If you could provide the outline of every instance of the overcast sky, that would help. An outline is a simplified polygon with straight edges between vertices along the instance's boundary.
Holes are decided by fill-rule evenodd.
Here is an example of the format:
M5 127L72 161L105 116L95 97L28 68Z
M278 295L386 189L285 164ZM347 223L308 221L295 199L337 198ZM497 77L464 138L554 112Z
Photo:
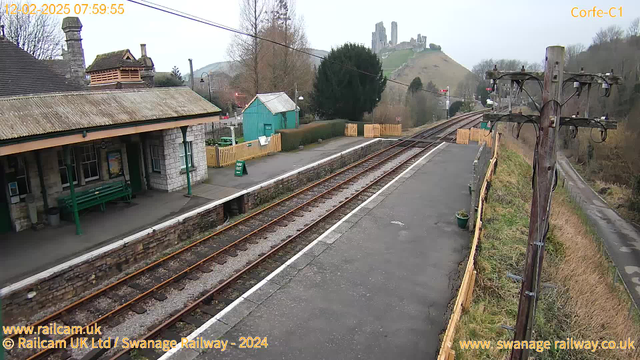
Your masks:
M329 50L346 42L355 42L371 46L371 35L376 22L383 21L390 40L392 20L398 22L398 41L406 41L420 33L427 36L427 42L441 45L443 51L468 69L484 58L513 58L539 62L543 59L546 46L579 43L589 45L596 30L614 24L626 29L633 18L640 16L640 0L593 1L539 0L534 1L512 0L481 1L475 0L440 1L378 0L297 0L296 7L297 14L303 17L310 46L317 49ZM84 26L82 34L87 67L97 54L129 48L137 58L140 54L139 43L146 43L149 56L153 58L157 71L169 71L176 64L185 75L188 71L188 58L193 58L194 70L213 62L228 60L226 49L232 37L229 32L193 22L125 1L125 15L79 15ZM239 27L239 8L241 0L155 0L155 2L235 28ZM622 8L622 15L615 18L573 18L570 10L576 6L582 9L598 8L607 11L613 6ZM72 0L72 4L81 2Z

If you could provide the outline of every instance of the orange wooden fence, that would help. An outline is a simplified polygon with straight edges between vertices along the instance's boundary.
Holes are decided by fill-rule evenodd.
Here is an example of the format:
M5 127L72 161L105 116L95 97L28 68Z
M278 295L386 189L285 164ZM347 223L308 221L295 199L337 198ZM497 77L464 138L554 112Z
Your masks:
M348 123L346 124L345 125L345 136L352 137L357 137L358 134L357 129L357 124L354 124Z
M225 147L207 146L207 165L210 167L222 167L234 164L238 160L245 160L265 156L272 153L281 151L281 134L273 134L270 139L269 143L267 145L261 146L258 140L251 141L242 143L232 146Z
M463 311L468 309L471 303L476 273L474 267L476 250L481 232L482 228L482 212L484 205L487 189L487 185L493 174L497 157L497 146L499 139L499 133L496 138L496 145L493 149L493 155L486 173L479 195L479 201L473 239L468 260L462 282L458 292L452 313L445 333L442 342L437 360L454 360L456 351L452 350L456 327Z
M381 135L381 128L380 124L365 124L364 127L364 137L367 138L380 137Z
M400 124L380 124L381 128L380 132L382 137L383 136L401 136L402 134L402 125Z

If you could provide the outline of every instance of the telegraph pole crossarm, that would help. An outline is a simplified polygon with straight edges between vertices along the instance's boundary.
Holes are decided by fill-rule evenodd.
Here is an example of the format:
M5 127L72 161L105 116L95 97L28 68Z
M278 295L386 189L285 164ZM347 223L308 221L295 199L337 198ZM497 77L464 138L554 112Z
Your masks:
M524 67L518 72L500 72L496 67L491 71L486 71L486 78L491 80L493 90L499 90L498 81L509 81L516 84L521 92L527 90L523 87L527 81L537 82L542 93L542 104L536 106L540 115L528 115L513 112L484 114L482 118L495 124L501 122L515 123L519 124L532 123L536 129L536 148L533 162L534 172L529 229L524 271L521 277L521 284L516 322L514 329L514 342L531 341L534 325L537 302L540 296L540 283L546 238L551 212L551 200L553 191L557 182L556 155L561 125L577 128L600 129L602 141L606 140L606 132L610 129L617 129L617 122L606 117L590 117L587 109L583 118L577 114L571 117L561 116L562 106L575 96L580 96L585 88L587 98L594 84L604 89L604 96L610 96L610 87L621 83L622 79L611 72L604 74L589 74L582 70L578 73L564 73L564 48L560 46L551 46L546 49L545 66L545 73L525 71ZM529 349L514 348L510 356L510 360L524 360L529 358ZM567 84L572 84L575 91L567 99L563 99L563 90Z
M560 116L560 126L569 126L589 128L595 128L611 130L617 129L617 121L609 119L604 120L600 118L570 117L566 116ZM534 121L538 125L540 122L540 115L524 115L521 113L485 113L482 120L493 123L496 122L523 123Z

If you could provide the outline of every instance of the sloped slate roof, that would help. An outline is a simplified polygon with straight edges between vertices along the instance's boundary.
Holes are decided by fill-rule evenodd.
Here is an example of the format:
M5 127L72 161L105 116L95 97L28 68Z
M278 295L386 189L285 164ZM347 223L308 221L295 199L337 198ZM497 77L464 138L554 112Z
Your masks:
M134 67L143 68L144 66L141 62L135 59L128 49L126 49L98 55L90 66L86 70L86 72L90 72L106 70L115 69L123 67ZM129 53L135 60L125 60L124 56Z
M244 108L246 109L256 98L260 100L271 113L274 114L291 111L295 111L296 107L295 103L288 97L286 93L282 92L275 93L271 93L261 94L256 95L252 101Z
M0 98L0 141L59 132L91 128L189 116L205 116L218 114L221 110L187 87L139 89L102 91L87 91L21 96Z
M0 36L0 97L39 93L61 92L66 91L83 90L82 85L74 83L62 75L55 72L46 62L38 60L30 54L20 48L6 38Z

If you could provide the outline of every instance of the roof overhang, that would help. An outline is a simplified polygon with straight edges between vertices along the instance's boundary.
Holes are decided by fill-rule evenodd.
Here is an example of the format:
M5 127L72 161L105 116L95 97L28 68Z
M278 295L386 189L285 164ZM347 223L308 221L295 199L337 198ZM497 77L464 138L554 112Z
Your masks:
M92 129L76 130L72 132L56 133L43 136L31 137L16 139L13 142L4 144L0 143L0 156L4 156L36 150L85 142L114 137L137 134L154 131L163 130L206 123L219 121L219 115L211 115L202 117L174 119L166 119L125 124L118 126L108 126Z

